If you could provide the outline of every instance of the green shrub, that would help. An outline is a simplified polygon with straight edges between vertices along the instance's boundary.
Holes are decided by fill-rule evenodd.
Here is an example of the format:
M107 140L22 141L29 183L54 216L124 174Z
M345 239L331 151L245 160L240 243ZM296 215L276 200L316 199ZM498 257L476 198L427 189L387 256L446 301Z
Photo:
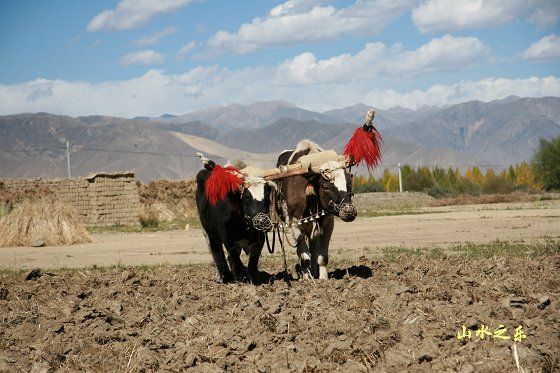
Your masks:
M544 189L549 191L554 190L560 190L560 136L557 136L549 141L545 139L541 139L540 142L539 147L533 157L532 162L532 166L536 178L542 185Z

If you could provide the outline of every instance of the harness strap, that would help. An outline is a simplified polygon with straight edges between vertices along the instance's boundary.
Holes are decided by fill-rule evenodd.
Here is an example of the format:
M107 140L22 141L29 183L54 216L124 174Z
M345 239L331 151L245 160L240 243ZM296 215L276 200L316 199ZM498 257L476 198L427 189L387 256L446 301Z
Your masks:
M288 287L291 287L290 281L290 277L287 264L285 249L285 247L282 240L281 239L280 230L279 226L277 226L278 234L279 241L282 249L283 261L284 263L285 279L288 285Z
M300 241L296 241L293 245L290 241L289 238L287 231L288 230L284 230L284 236L285 240L289 246L293 248L297 248L299 244Z
M268 236L268 232L265 233L266 240L268 252L271 254L275 253L274 252L275 246L275 232L273 228L273 237L272 246L270 245Z

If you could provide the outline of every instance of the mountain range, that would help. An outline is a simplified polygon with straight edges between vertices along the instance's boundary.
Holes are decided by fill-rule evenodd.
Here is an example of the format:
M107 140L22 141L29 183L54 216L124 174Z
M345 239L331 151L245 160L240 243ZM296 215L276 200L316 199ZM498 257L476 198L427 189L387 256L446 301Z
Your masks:
M361 126L369 108L365 103L319 113L304 109L284 101L269 101L243 105L215 106L178 116L166 115L156 118L139 117L131 119L102 116L70 117L43 113L0 116L0 178L67 177L67 144L68 141L72 176L82 176L103 171L133 170L141 180L190 178L202 167L195 153L200 152L219 163L225 163L229 159L241 159L250 164L262 167L273 167L278 154L283 150L293 148L300 139L311 139L327 149L334 149L341 152L357 127ZM383 141L381 170L386 167L394 168L399 163L414 166L433 166L463 168L474 165L498 169L530 160L541 138L549 139L560 135L560 97L524 98L511 96L505 99L486 103L475 101L444 107L422 107L416 110L398 107L385 110L377 110L374 123L381 133Z

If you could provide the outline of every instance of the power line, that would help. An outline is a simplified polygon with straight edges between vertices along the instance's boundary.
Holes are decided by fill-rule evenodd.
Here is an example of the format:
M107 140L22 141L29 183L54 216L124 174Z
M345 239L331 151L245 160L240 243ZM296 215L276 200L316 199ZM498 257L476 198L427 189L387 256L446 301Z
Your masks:
M78 148L77 151L86 151L107 152L114 153L137 154L142 154L162 156L175 156L180 157L197 158L197 155L182 154L174 153L163 153L157 152L141 151L121 150L109 149L93 148L89 148L83 147L85 148Z
M94 148L88 147L77 147L75 146L70 148L74 154L75 153L81 151L106 152L112 153L135 154L142 154L158 156L173 156L191 158L198 158L197 155L190 154L168 153L148 151L121 150L115 149ZM22 149L4 150L0 150L0 153L8 153L41 151L58 150L63 151L67 149L63 147L53 147L49 148L32 148ZM251 160L264 161L272 161L276 162L278 159L260 158L251 158Z
M70 148L73 153L84 151L101 152L127 154L141 154L157 156L181 157L188 158L197 158L196 154L189 154L171 153L148 151L124 150L87 147L80 147L74 146ZM438 168L457 168L474 167L474 166L486 168L491 167L508 167L513 164L445 164L423 165L412 165L404 163L403 165L401 162L401 167L407 165L413 168L417 167ZM51 147L49 148L34 148L5 150L0 150L0 153L10 153L57 150L66 151L66 147ZM386 168L397 168L399 164L381 164L377 169ZM277 159L259 158L251 158L251 161L272 161L276 163Z
M72 152L85 151L105 152L116 153L139 154L143 154L165 156L171 156L188 157L197 158L196 155L183 154L173 153L167 153L144 151L134 151L128 150L108 149L98 148L80 147L71 147ZM30 148L24 149L4 150L0 150L0 152L5 153L30 152L37 151L62 150L62 151L67 149L63 147L52 147L50 148Z
M508 167L513 164L488 164L484 163L478 164L449 164L451 165L446 164L424 165L413 165L405 163L401 163L401 167L408 166L412 168L416 167L437 168L452 168L471 167L475 166L480 167ZM399 167L398 164L383 164L378 168L395 168Z
M58 150L62 150L66 149L62 147L60 148L36 148L22 149L4 150L0 150L0 153L9 153L24 152L39 151Z

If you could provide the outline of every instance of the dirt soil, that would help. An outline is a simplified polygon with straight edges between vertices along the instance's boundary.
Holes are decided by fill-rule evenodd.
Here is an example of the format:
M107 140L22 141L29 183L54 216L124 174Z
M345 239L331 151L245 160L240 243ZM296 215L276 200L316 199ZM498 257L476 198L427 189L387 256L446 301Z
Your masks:
M535 241L560 237L560 201L545 201L536 203L429 208L425 214L362 218L352 223L337 222L331 250L329 281L299 280L284 276L281 255L263 253L261 285L239 283L218 285L200 230L161 232L157 234L95 235L97 243L65 248L2 248L0 262L7 269L24 268L22 272L4 271L0 273L0 372L73 372L77 371L112 372L192 371L197 372L360 372L377 371L402 372L451 371L467 372L556 371L560 368L560 256L471 258L403 255L393 261L381 256L383 246L406 248L453 245L458 242L491 242L497 239ZM43 254L32 254L36 249L59 254L59 262L51 261ZM293 253L288 253L290 275L293 274ZM114 267L92 269L91 264L102 265L121 264ZM159 266L136 266L132 265L164 263ZM197 262L201 264L173 265Z

